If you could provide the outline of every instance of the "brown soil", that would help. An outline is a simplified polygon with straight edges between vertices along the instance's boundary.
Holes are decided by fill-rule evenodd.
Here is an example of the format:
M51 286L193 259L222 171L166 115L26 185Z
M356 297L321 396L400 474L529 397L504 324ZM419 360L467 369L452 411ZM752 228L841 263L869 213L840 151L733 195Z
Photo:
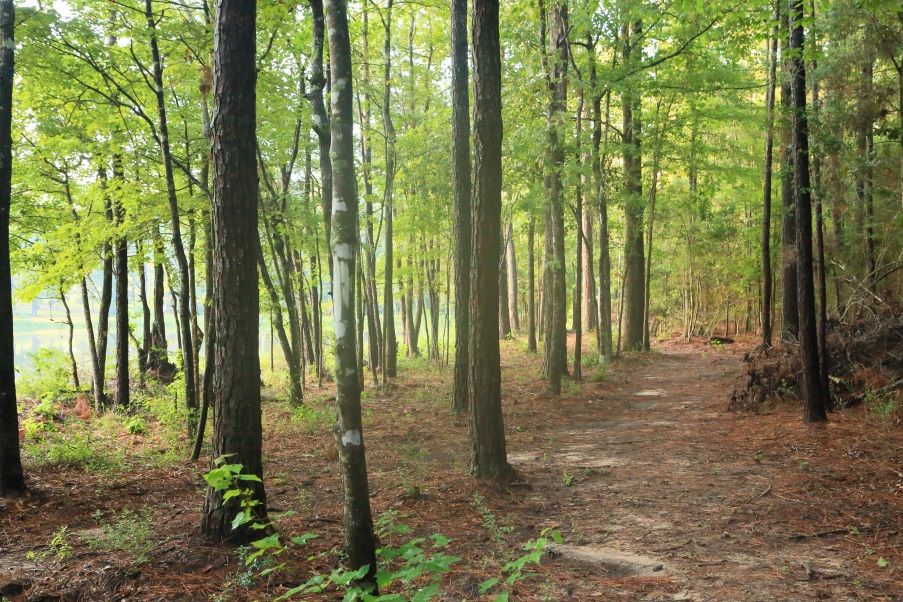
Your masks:
M365 423L374 513L395 510L417 537L439 532L454 539L448 550L462 559L443 580L446 600L482 599L476 589L545 528L554 527L565 537L529 578L512 587L513 600L890 600L903 598L903 447L900 430L881 422L863 406L832 414L828 424L804 428L797 408L778 404L762 415L725 412L732 382L741 369L742 344L669 343L652 353L628 358L611 367L603 381L574 386L559 398L548 396L538 375L540 359L520 352L518 342L504 343L504 406L510 461L527 485L502 490L466 477L468 446L465 420L448 414L449 371L422 370L398 379L389 390L368 390ZM267 487L271 511L298 511L278 524L284 535L319 534L305 549L280 555L289 568L246 588L236 583L241 570L234 548L209 544L198 534L205 464L111 474L61 466L29 470L32 497L0 501L0 595L12 600L205 600L213 596L236 600L271 599L317 572L329 572L339 564L341 506L333 440L326 426L311 434L291 421L285 404L270 402L265 407ZM140 564L124 552L106 552L86 542L117 510L152 508L154 546ZM58 561L47 545L62 525L68 528L71 557ZM153 446L153 436L120 438L126 445ZM335 591L320 599L342 599Z

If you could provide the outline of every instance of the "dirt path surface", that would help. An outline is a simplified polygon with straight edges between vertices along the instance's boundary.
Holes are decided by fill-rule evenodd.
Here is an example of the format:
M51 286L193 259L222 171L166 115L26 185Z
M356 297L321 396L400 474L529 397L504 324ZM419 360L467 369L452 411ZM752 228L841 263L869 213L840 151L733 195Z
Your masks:
M524 483L503 490L465 475L469 453L465 419L449 414L450 372L416 364L388 389L369 389L365 398L365 430L374 514L394 513L413 533L387 536L384 544L439 533L454 539L447 550L462 559L443 580L444 600L492 600L501 588L479 595L479 583L504 574L504 565L545 528L556 528L565 538L526 579L508 588L512 600L897 600L903 596L903 445L901 429L880 421L864 407L832 414L829 424L804 428L794 404L772 404L765 415L726 413L731 386L742 367L740 346L677 344L616 363L602 378L571 386L558 398L547 395L538 376L541 360L508 341L503 352L503 395L509 458ZM127 453L125 470L98 470L72 465L29 468L33 497L0 503L0 594L15 602L68 600L270 600L316 573L328 573L340 564L341 495L329 422L304 418L281 402L264 404L266 479L270 510L298 512L278 524L284 535L320 534L304 548L280 555L287 568L263 580L244 569L234 548L209 544L198 532L205 465L146 466L146 454L160 452L153 430L142 436L106 432ZM122 522L125 511L131 517L124 534L131 544L144 537L143 545L97 546L96 540ZM68 556L61 558L51 540L65 527ZM150 531L142 534L137 516L148 516ZM337 592L307 599L341 600ZM329 391L323 391L320 407L328 407ZM313 395L307 407L319 407Z

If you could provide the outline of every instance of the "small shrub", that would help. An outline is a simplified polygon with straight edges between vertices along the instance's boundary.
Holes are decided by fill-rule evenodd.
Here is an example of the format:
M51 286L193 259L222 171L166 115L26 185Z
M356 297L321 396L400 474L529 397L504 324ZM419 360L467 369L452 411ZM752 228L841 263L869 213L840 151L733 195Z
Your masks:
M128 433L134 435L143 435L148 431L144 419L140 416L134 415L125 423L125 428Z
M33 363L32 370L22 375L17 385L17 391L20 396L34 399L47 398L55 399L71 391L69 365L69 358L63 351L49 348L41 348L37 352L28 354Z
M94 548L113 551L123 551L130 555L136 564L140 564L149 560L149 553L156 543L151 538L152 510L147 505L138 512L127 506L118 515L114 513L109 522L103 521L99 512L93 515L100 525L100 533L86 538L88 545Z

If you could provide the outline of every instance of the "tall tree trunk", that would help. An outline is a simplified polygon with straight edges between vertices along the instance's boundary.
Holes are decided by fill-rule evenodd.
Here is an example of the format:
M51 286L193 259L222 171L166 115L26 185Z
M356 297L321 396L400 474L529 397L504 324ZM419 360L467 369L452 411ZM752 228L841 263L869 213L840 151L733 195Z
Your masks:
M518 302L518 286L517 263L513 238L513 226L509 220L506 236L507 246L506 260L507 258L507 273L508 279L507 283L508 291L510 321L511 327L515 332L521 332Z
M152 0L145 0L145 13L150 39L150 44L153 62L153 75L159 122L159 144L161 149L171 221L173 247L179 271L180 282L178 313L181 347L183 351L183 364L185 384L186 408L193 409L197 408L195 377L193 335L191 324L190 299L190 272L181 236L180 220L174 176L168 129L167 114L165 106L162 62L159 50L155 25L155 19L152 8Z
M611 289L611 266L609 244L607 196L605 189L602 154L601 150L603 133L602 129L601 93L597 91L595 49L590 54L590 79L594 93L592 106L593 116L593 177L595 197L599 213L599 308L599 351L602 361L612 356ZM606 105L605 120L606 148L609 121L610 91L605 94Z
M168 343L166 335L165 314L165 292L164 287L165 277L163 263L164 259L162 238L158 230L154 239L154 273L153 296L153 324L151 332L151 339L149 350L148 369L153 370L160 374L173 374L175 367L168 359Z
M536 319L536 310L535 291L536 287L535 276L535 254L534 250L535 238L535 218L531 213L528 228L528 283L527 320L528 342L528 351L535 353L537 352Z
M763 283L762 288L762 348L769 348L772 344L772 316L771 312L772 300L771 225L771 208L774 129L774 113L776 86L777 57L779 34L780 10L781 0L777 0L775 4L774 17L776 23L772 37L768 42L770 61L768 86L766 96L766 127L765 158L763 190L763 204L761 250Z
M139 373L139 386L143 388L145 384L145 373L148 369L149 353L151 346L151 317L150 308L148 302L146 276L144 249L143 245L139 245L139 251L137 255L139 260L138 270L139 276L139 295L142 308L142 343L141 348L138 353ZM209 332L206 328L204 332Z
M455 344L453 408L456 413L468 410L468 352L469 306L471 259L471 189L469 78L467 28L467 0L451 0L452 113L452 156L454 176L453 180L455 249L454 253L455 291Z
M565 160L564 148L560 140L560 132L566 131L564 125L566 120L568 48L567 41L568 21L567 6L560 0L552 5L549 41L549 56L552 62L549 80L550 95L547 110L547 122L549 130L549 159L551 172L549 178L549 202L547 236L551 237L551 255L547 260L544 282L550 319L545 338L546 374L548 382L547 389L554 394L560 394L562 377L566 371L567 356L566 341L566 323L567 309L565 267L562 172Z
M812 194L815 199L815 246L814 261L815 265L818 299L817 333L821 382L827 406L831 406L829 375L829 358L827 346L827 292L824 237L823 210L822 206L823 190L821 179L821 153L818 148L811 158L812 182ZM820 87L816 76L817 68L817 60L812 58L810 64L810 72L812 106L811 114L814 119L818 120L820 109L819 97ZM815 0L810 0L810 12L813 22L816 15ZM814 30L811 36L811 45L818 51L817 41Z
M793 173L793 157L790 151L792 139L791 79L790 64L791 51L789 45L789 15L784 10L780 16L780 24L783 31L781 95L781 152L782 246L781 270L782 292L781 300L782 314L781 341L798 341L799 315L797 293L797 265L796 212L794 204Z
M383 381L397 376L397 342L395 328L393 285L394 248L393 214L393 190L395 171L395 157L396 135L391 113L391 33L393 0L388 0L387 13L384 19L384 75L382 116L385 139L385 177L383 195L383 208L386 225L384 301L384 358Z
M69 355L74 388L77 392L80 388L80 384L77 364L75 356L73 344L74 334L74 325L65 292L62 284L57 288L66 314L66 322L68 329L68 337L67 346Z
M333 185L333 167L331 153L331 127L330 118L325 106L324 93L327 83L324 67L324 46L326 42L326 33L323 6L323 0L309 0L312 16L312 52L309 81L311 88L307 95L307 99L311 104L313 116L313 128L319 142L319 157L321 200L326 236L327 251L330 247L332 189ZM329 269L332 276L332 264L331 253L329 253Z
M364 184L365 216L364 283L365 287L362 293L366 298L366 307L370 366L374 379L374 384L378 383L378 371L381 366L383 346L376 278L376 240L374 234L374 225L372 169L372 144L370 134L372 112L370 90L369 35L368 3L364 3L362 7L363 19L362 43L364 60L362 66L362 84L364 101L359 106L361 149L362 180Z
M583 229L584 218L583 180L582 175L578 175L576 185L576 210L575 221L577 226L576 249L577 253L575 269L576 279L574 298L573 320L575 335L575 348L573 377L575 381L582 381L582 348L583 326L583 280L584 274L583 265L585 260L584 251L584 241L585 233ZM584 94L582 89L579 93L576 115L576 160L578 168L582 168L583 156L581 145L584 102Z
M623 126L622 133L623 151L625 236L623 309L624 321L622 349L629 351L641 350L643 341L644 277L644 261L643 228L644 210L642 192L642 167L640 115L641 103L640 93L629 85L622 95ZM639 49L633 46L641 43L642 24L637 21L632 24L626 23L622 26L623 42L623 61L626 66L637 62Z
M791 98L792 120L792 145L794 197L796 212L797 238L797 290L799 302L799 338L801 353L803 395L805 406L805 423L826 421L827 400L820 373L813 277L812 230L807 117L806 110L806 72L803 57L804 40L803 25L803 0L790 0L790 71L792 78Z
M253 509L256 520L265 524L267 514L266 495L263 483L259 345L258 244L258 185L256 159L256 93L255 38L256 0L220 0L216 13L214 47L214 73L213 178L212 229L216 247L213 265L213 298L214 364L211 399L215 412L213 440L213 459L230 454L227 462L243 465L242 473L258 477L257 481L242 481L242 485L258 503ZM246 524L234 530L231 523L241 509L237 497L224 502L224 492L208 488L202 521L203 533L214 540L248 541L260 533Z
M511 479L515 474L507 460L504 425L501 403L501 369L498 336L498 279L501 226L502 140L501 57L499 35L499 4L497 0L474 0L472 22L474 101L474 180L472 202L472 257L470 303L469 360L469 376L471 460L471 474L479 478Z
M365 587L376 587L376 545L370 506L360 401L361 392L356 363L355 271L359 242L358 198L354 167L353 130L352 62L345 0L326 0L326 16L328 25L331 75L332 80L331 111L333 126L331 147L336 157L333 193L333 259L335 275L332 288L334 292L335 364L339 421L334 430L338 444L344 496L344 510L345 550L348 568L353 571L369 566L360 582Z
M582 224L583 266L582 278L583 282L583 323L587 332L594 331L598 332L598 306L596 296L594 245L595 245L593 212L587 206L592 207L593 197L592 193L587 193L584 204ZM584 160L592 160L592 156L584 151ZM586 186L592 191L592 186Z
M26 485L21 461L15 379L14 344L9 225L10 221L12 165L12 96L14 84L14 37L15 17L13 0L0 0L0 497L18 497L26 491Z
M507 246L504 237L501 237L501 241L499 273L499 336L500 340L507 339L511 334L511 325L509 301L508 279L506 255Z
M128 346L129 342L128 271L128 246L127 239L123 236L115 239L115 275L116 279L115 292L116 314L116 403L121 407L128 407L130 403L129 376L129 357ZM124 228L125 211L117 189L113 205L113 216L115 224L119 230ZM113 159L113 175L115 181L121 182L124 176L121 157L117 155Z

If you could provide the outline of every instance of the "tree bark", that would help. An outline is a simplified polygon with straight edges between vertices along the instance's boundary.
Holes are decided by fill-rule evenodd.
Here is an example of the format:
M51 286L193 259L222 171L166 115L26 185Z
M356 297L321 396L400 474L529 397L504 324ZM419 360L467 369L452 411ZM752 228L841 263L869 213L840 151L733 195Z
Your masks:
M178 307L185 387L186 407L190 409L197 409L193 344L193 337L190 307L190 272L181 236L180 220L168 129L167 113L165 107L162 60L160 55L151 0L145 0L145 14L150 35L150 44L153 62L153 76L158 114L160 143L170 211L173 247L179 271L179 283L180 287Z
M628 86L622 96L623 126L622 134L623 150L625 234L623 310L624 323L621 349L636 352L642 348L644 316L644 235L643 228L644 210L642 194L642 166L640 117L641 101L639 92ZM623 35L623 61L626 66L636 62L634 44L640 44L641 23L637 21L632 24L625 23L622 27Z
M826 392L823 388L820 372L813 276L812 227L808 139L808 127L806 109L806 73L804 61L802 57L804 45L803 20L803 0L790 0L790 56L792 127L792 145L794 197L796 212L797 240L797 287L799 314L799 339L801 352L803 396L805 405L804 423L827 421L826 409L827 405Z
M340 419L334 430L338 445L344 496L345 551L349 570L357 570L368 565L368 571L360 581L364 587L373 587L375 595L376 547L370 506L360 400L361 393L356 362L355 269L359 243L358 198L354 166L353 129L352 62L345 0L326 0L325 7L328 27L332 89L331 102L332 132L331 147L335 158L333 191L332 248L334 268L333 289L334 293L335 361L337 392L336 398Z
M763 190L763 204L761 250L763 283L762 288L762 348L769 348L772 344L772 316L771 312L772 298L771 229L771 209L773 158L774 124L774 113L776 86L777 56L780 27L776 24L772 37L768 42L770 61L768 86L766 96L766 127L765 158ZM780 22L780 8L781 0L777 0L775 4L774 17L776 23Z
M211 398L215 413L213 440L213 458L230 455L227 462L241 464L243 473L263 478L261 407L260 397L258 258L258 190L256 152L256 101L255 30L256 0L221 0L216 13L214 47L214 115L212 147L213 175L212 230L216 248L213 266L213 330L215 334ZM247 524L235 531L230 524L240 509L237 497L223 503L223 492L207 488L202 526L204 534L215 540L249 541L259 533ZM265 488L262 481L242 481L258 504L253 509L256 519L264 523L267 512Z
M331 226L331 211L333 179L333 165L330 151L331 139L331 123L325 104L324 90L327 83L324 67L325 24L323 8L323 0L309 0L312 14L312 45L311 70L309 80L311 88L306 97L311 104L313 128L319 142L319 155L321 202L325 226L327 250L329 251ZM332 275L331 253L329 253L329 265L330 275Z
M535 254L534 250L535 238L535 218L531 213L528 229L528 282L527 319L528 341L528 352L537 353L536 318L536 310L535 291L536 287L535 278Z
M15 12L13 0L0 0L0 497L18 497L27 490L21 460L15 379L14 344L10 251L10 228L12 161L12 100L14 84L14 40Z
M396 135L391 114L391 25L393 0L389 0L384 25L385 40L384 45L384 76L382 116L385 139L385 175L383 197L383 210L385 215L386 229L385 257L384 312L384 356L383 381L397 376L397 362L398 346L395 329L394 302L393 289L394 243L393 218L394 220L393 190L395 171L395 153Z
M514 472L507 460L504 426L501 403L501 371L498 333L498 280L501 225L502 141L501 57L499 35L499 0L474 0L472 22L474 101L474 182L472 200L472 232L471 245L473 261L471 272L469 351L469 376L471 460L471 474L479 478L512 479Z
M467 0L452 0L451 5L452 116L452 143L454 214L455 330L455 348L453 402L453 411L462 412L468 410L468 352L469 306L471 259L471 189L470 122L467 23Z
M784 32L782 52L781 109L781 150L782 246L782 294L781 298L782 316L781 340L786 341L797 341L799 328L799 312L797 294L797 242L796 213L794 203L793 156L790 150L792 141L791 74L790 70L791 52L789 45L789 17L785 10L780 17L780 24Z
M511 328L516 332L520 332L519 295L516 253L513 238L513 226L509 220L506 238L507 244L507 253L506 255L507 263L509 310Z
M506 340L511 334L511 324L509 300L508 277L506 254L507 245L504 237L501 237L500 261L499 270L499 340Z
M549 57L552 62L548 83L550 96L547 111L547 122L549 130L549 202L547 236L551 237L551 256L547 258L547 267L545 271L544 284L549 319L545 340L547 390L556 395L561 393L561 381L566 369L567 358L566 339L566 325L567 307L564 238L562 169L565 161L564 147L561 142L559 131L565 131L564 124L566 119L568 47L567 42L568 21L567 6L561 0L552 5L549 38Z

